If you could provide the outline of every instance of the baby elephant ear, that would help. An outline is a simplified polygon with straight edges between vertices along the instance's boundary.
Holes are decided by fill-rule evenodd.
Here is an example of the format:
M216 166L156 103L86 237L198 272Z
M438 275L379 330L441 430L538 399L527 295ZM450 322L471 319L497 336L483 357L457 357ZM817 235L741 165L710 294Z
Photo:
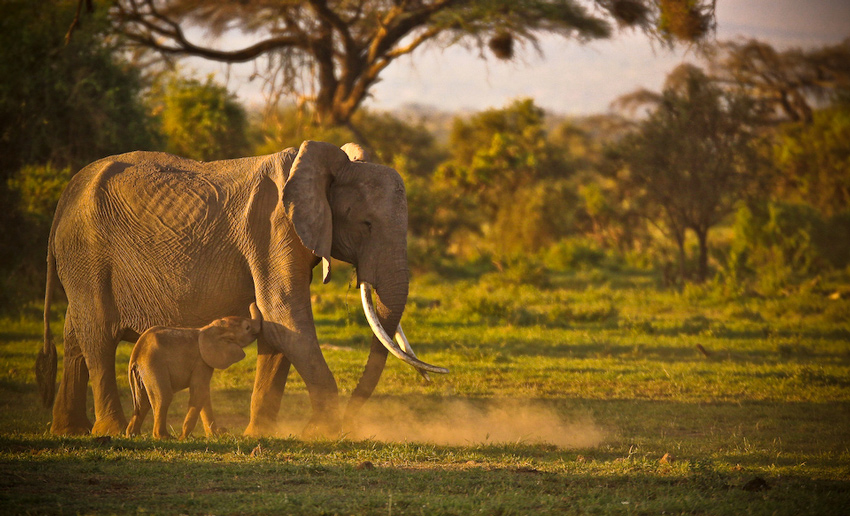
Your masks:
M368 151L361 146L353 142L349 142L342 146L341 150L345 152L348 157L350 161L358 161L367 162L371 161L371 157Z
M246 356L241 347L228 338L229 332L224 328L213 326L209 326L201 329L199 339L199 348L202 359L207 365L216 369L225 369L230 366L241 360Z

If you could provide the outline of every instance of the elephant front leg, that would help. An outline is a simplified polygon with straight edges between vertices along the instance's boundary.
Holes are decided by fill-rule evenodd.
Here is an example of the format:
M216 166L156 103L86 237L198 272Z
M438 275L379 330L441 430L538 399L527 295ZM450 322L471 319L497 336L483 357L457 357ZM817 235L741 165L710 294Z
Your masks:
M341 430L338 388L335 380L323 356L317 342L311 345L296 349L290 356L290 360L306 384L310 398L312 410L312 416L303 430L304 438L327 437L337 437Z
M69 318L65 328L63 370L62 377L53 407L53 417L51 427L51 433L58 435L71 435L86 434L91 431L92 425L86 414L86 401L89 372Z
M290 361L281 353L260 338L257 342L258 349L257 366L254 388L251 400L251 409L250 422L243 435L254 436L270 435L274 433L276 427L278 414L291 366Z
M375 390L382 373L385 367L388 353L387 349L381 344L377 337L372 337L370 352L365 369L356 387L353 392L346 408L343 420L343 429L347 432L356 432L358 424L358 417L360 410Z
M199 415L203 415L206 436L210 438L212 427L215 425L211 409L210 386L212 372L211 368L207 374L194 374L190 386L189 408L183 424L180 440L185 439L190 436L196 425Z
M307 387L311 402L313 415L304 430L304 436L311 437L320 435L335 436L340 432L339 401L337 384L322 354L312 323L301 331L290 331L278 323L264 322L263 333L263 340L276 343L275 345L297 371ZM256 384L252 403L252 422L262 422L273 423L278 410L283 389L285 376L281 376L281 370L287 362L273 354L259 362L257 378L259 389ZM248 428L253 431L257 426Z

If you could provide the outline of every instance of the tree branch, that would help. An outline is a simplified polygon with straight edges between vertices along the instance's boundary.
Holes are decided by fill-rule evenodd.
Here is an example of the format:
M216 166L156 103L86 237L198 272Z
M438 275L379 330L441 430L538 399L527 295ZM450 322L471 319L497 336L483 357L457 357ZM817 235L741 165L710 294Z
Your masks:
M304 47L304 40L299 36L279 36L266 39L243 49L232 51L223 51L195 45L187 39L179 23L160 13L153 4L153 0L144 0L143 3L149 12L142 12L137 3L131 0L132 11L127 11L123 5L119 5L124 23L139 26L147 30L143 32L134 32L125 27L125 35L133 41L161 52L169 54L178 54L195 56L217 61L234 63L250 61L266 53L283 48ZM174 46L164 44L157 40L156 35L174 42ZM154 18L155 22L148 18Z

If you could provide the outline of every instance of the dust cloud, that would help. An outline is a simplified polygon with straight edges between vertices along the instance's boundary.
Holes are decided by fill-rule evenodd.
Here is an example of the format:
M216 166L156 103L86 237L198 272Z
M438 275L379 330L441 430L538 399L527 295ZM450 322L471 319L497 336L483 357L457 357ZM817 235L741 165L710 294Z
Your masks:
M413 398L372 398L362 409L355 428L346 428L346 437L353 439L371 439L387 442L424 442L443 445L504 444L547 444L569 449L596 447L606 438L606 432L585 415L565 414L550 403L530 400L466 400L450 399L428 400Z

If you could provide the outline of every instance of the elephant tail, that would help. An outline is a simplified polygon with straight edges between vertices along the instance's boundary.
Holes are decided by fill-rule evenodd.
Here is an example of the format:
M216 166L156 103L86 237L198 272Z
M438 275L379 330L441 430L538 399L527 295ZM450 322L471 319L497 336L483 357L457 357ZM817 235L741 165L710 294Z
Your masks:
M134 361L129 367L128 376L131 395L133 402L133 415L135 416L141 412L142 399L147 398L148 395L137 365Z
M55 258L51 249L49 249L47 259L47 272L44 309L44 342L43 347L39 352L36 360L35 371L39 393L44 407L49 409L53 404L55 396L57 370L57 352L49 324L51 303L58 277L56 270Z

